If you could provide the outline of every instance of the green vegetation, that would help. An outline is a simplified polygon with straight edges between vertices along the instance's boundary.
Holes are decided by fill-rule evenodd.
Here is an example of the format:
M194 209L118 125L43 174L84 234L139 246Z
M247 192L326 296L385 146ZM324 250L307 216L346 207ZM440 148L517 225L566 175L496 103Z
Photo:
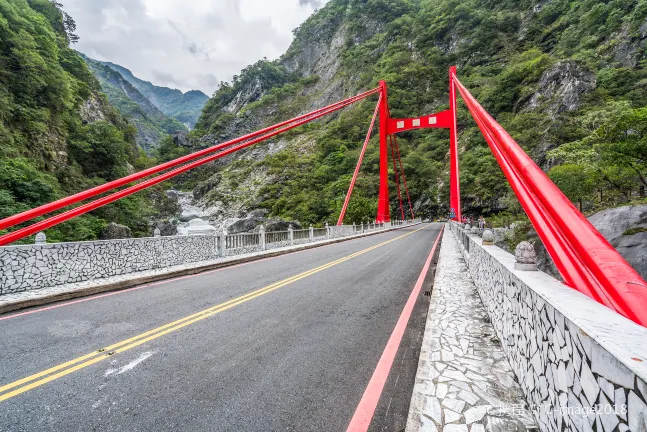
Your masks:
M100 62L93 60L81 55L91 71L100 83L102 91L106 94L111 104L137 128L136 140L138 145L150 154L157 147L167 134L179 131L188 131L185 125L174 119L169 117L163 113L139 92L132 84L122 77L120 73Z
M630 200L647 178L647 142L644 137L647 96L646 54L642 43L647 10L646 0L555 0L540 3L530 0L332 0L295 31L295 40L286 54L276 62L262 61L245 69L231 84L224 84L208 103L193 135L198 138L212 134L230 137L244 132L231 126L250 118L263 117L262 127L339 98L330 98L325 90L342 87L347 96L375 86L381 78L388 82L392 116L411 116L447 109L447 70L456 63L460 79L517 141L547 171L573 201L587 203L587 208L612 205ZM250 168L267 174L269 183L248 199L244 205L268 208L273 215L315 223L336 220L374 104L367 101L324 122L302 128L303 140L290 135L289 144L280 151L257 160L243 159L238 167L218 168L217 178L223 182ZM459 104L462 194L466 212L492 214L504 211L499 220L518 219L522 212L489 149L463 104ZM412 198L423 216L432 217L448 214L447 131L402 133L399 141ZM377 141L372 140L351 204L354 210L345 221L374 218L378 182ZM344 40L339 54L341 65L330 79L307 82L303 77L314 77L310 63L328 53L332 40ZM202 170L194 176L208 188L209 176ZM393 192L392 211L396 215L397 201Z
M110 105L100 91L100 86L82 59L68 44L76 40L73 20L59 9L59 5L48 0L0 0L0 142L0 217L6 217L146 167L152 163L135 143L135 130ZM159 189L133 196L46 231L50 241L93 240L108 222L113 221L130 226L137 235L149 234L148 219L157 213L150 203L155 202L163 206L165 197Z
M643 232L647 232L647 228L643 227L635 227L637 228L632 228L625 231L621 234L627 236L637 234Z
M168 116L191 128L193 128L201 114L203 108L209 97L200 91L195 90L183 93L179 90L156 86L146 81L144 81L134 76L131 71L123 67L112 63L106 62L104 65L109 67L118 73L143 95L148 100L162 112Z

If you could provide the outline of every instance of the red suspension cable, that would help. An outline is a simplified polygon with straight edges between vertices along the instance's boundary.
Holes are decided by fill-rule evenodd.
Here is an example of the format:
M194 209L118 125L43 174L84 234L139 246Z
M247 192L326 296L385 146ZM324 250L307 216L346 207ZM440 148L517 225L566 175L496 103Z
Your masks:
M379 92L379 87L361 94L314 111L294 118L226 142L176 159L159 165L107 183L38 207L22 213L0 220L0 230L8 228L42 215L49 213L117 188L135 181L180 165L239 143L259 136L290 124L334 108L341 108L348 105L349 101L356 102Z
M399 202L401 213L402 220L405 220L405 216L404 212L403 203L401 195L400 183L397 165L394 148L394 139L391 134L389 137L389 144L392 158L393 162L395 177Z
M400 167L400 171L402 175L404 185L406 194L408 201L409 206L412 219L415 219L415 217L408 189L406 180L406 176L404 172L401 160L400 154L399 147L397 143L397 137L395 136L393 137L397 156L397 158L399 162Z
M643 326L647 326L647 284L640 276L586 219L510 136L483 108L455 76L455 84L493 151L503 171L514 190L567 284L615 310L620 314Z
M347 99L343 104L329 108L325 111L317 110L317 114L298 121L287 126L218 153L193 162L130 187L107 196L96 200L16 231L10 233L0 237L0 246L8 244L51 227L132 194L156 184L167 180L182 173L204 164L218 159L247 147L258 143L343 108L371 95L366 96Z
M338 226L342 225L353 189L359 173L367 147L369 141L371 137L372 133L380 107L382 101L383 95L380 93L378 100L370 125L358 160L351 182L349 186L341 212L337 222Z

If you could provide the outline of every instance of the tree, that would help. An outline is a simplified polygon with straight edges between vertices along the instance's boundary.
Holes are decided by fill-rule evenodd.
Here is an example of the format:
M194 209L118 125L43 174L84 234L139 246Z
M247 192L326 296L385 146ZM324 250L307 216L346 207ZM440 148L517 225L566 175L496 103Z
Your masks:
M55 0L52 0L52 2L60 12L62 16L62 21L65 32L67 36L68 43L75 44L79 41L80 38L75 32L77 28L75 21L70 15L63 10L63 5Z
M570 200L578 203L578 207L581 212L582 209L582 201L595 193L598 182L597 177L592 170L580 165L572 164L564 164L552 168L548 174L551 179Z

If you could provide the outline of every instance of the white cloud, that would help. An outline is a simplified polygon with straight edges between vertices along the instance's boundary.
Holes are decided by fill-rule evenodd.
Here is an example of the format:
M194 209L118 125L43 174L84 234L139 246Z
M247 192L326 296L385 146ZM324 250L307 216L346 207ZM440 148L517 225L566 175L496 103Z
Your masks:
M77 22L77 34L82 38L75 48L91 57L116 63L128 68L137 76L158 85L184 90L199 89L211 95L220 81L228 81L244 67L264 57L276 59L288 48L292 38L292 30L328 0L61 0L65 9Z

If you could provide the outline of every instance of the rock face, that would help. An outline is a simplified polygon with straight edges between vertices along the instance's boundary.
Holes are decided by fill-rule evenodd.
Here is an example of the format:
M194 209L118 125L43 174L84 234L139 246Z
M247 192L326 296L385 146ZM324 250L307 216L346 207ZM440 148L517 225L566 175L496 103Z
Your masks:
M563 61L556 64L545 72L542 77L539 84L539 89L531 98L528 104L529 108L536 108L548 101L549 110L552 114L556 114L566 111L572 111L578 108L583 94L596 88L596 79L595 75L583 66L574 61Z
M647 232L639 232L632 235L623 235L614 239L611 243L616 249L634 268L644 279L647 279Z
M109 240L130 238L132 237L132 233L130 228L123 225L117 224L113 222L106 226L101 233L100 238L102 240Z
M163 236L172 236L177 235L178 230L177 229L177 225L170 222L158 222L155 227L160 230L160 235Z
M627 230L631 228L643 227L647 227L647 204L640 206L627 206L607 209L597 213L590 217L588 219L607 240L611 241L620 236Z

